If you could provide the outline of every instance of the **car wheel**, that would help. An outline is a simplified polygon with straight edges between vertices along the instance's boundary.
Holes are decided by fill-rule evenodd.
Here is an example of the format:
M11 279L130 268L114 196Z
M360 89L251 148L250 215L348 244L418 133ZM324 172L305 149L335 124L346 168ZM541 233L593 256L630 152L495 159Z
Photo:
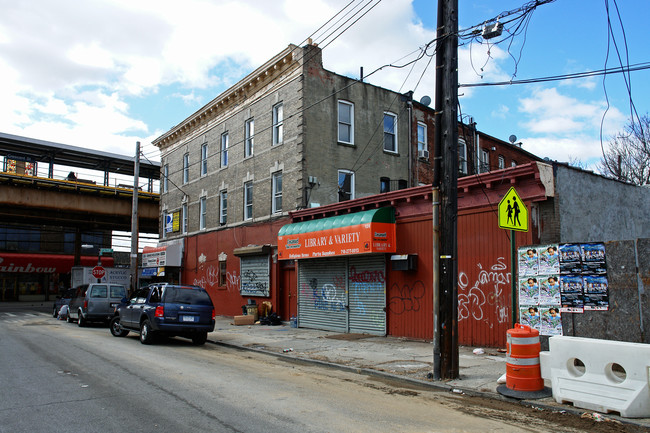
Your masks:
M53 308L53 312L52 317L57 318L58 316L58 311L55 305Z
M111 334L116 337L125 337L129 332L128 330L124 330L121 325L119 316L116 316L111 320L109 325Z
M86 320L84 319L81 311L79 311L78 314L78 318L77 323L79 327L83 327L86 326Z
M141 325L140 332L140 340L142 344L152 344L155 336L150 323L149 320L144 320Z
M195 334L191 337L193 344L198 346L201 345L205 344L207 340L207 332L201 332L196 334Z

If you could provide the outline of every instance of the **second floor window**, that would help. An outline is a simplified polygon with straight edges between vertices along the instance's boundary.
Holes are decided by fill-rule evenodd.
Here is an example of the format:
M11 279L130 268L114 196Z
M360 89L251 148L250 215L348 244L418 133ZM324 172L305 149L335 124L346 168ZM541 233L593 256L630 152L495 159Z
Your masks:
M249 220L253 218L253 185L252 181L244 183L244 220Z
M417 148L419 153L424 150L428 150L427 143L427 129L426 125L422 123L418 123L417 126Z
M498 168L500 169L504 169L505 167L505 159L503 155L499 155L498 160Z
M163 193L167 193L168 191L168 184L169 168L168 164L165 164L163 167Z
M227 167L228 165L228 154L229 140L229 136L228 132L226 132L221 135L221 157L220 159L221 167Z
M338 202L354 199L354 172L346 170L338 170Z
M467 153L467 148L466 144L464 140L459 140L458 145L458 151L459 169L459 173L464 175L468 174Z
M273 126L272 124L273 134L273 138L272 144L275 145L283 143L283 106L281 103L273 106L272 118Z
M479 161L479 173L489 172L490 170L489 154L487 149L481 149L479 155L480 160Z
M183 184L185 184L189 182L189 153L185 153L183 157Z
M200 200L200 224L199 226L201 230L202 230L206 229L207 217L207 201L206 197L201 197Z
M207 143L204 143L201 147L201 176L203 176L207 174L208 151L208 147Z
M282 212L282 172L278 172L273 174L272 179L272 213L277 213Z
M220 192L220 208L219 221L221 225L225 225L227 222L227 191L225 190Z
M338 101L338 143L354 144L354 105L345 101Z
M384 150L388 152L397 153L397 115L390 113L384 113L383 125L384 137Z
M253 155L254 145L254 119L250 119L245 122L245 142L244 157L249 157Z

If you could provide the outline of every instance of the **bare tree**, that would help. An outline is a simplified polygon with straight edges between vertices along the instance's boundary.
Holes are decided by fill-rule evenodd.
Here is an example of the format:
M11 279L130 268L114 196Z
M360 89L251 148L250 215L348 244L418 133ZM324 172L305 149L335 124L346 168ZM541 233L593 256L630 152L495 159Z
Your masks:
M647 113L636 122L632 122L627 124L622 132L615 135L603 149L603 157L600 163L600 170L604 175L613 177L619 180L639 185L646 185L650 184L650 118Z

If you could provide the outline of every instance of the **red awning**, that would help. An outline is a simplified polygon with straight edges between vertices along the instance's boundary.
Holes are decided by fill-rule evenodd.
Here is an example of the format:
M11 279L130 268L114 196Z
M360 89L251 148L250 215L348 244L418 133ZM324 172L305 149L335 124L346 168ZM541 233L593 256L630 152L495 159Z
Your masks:
M74 264L74 255L40 254L0 253L0 273L69 273ZM98 263L98 256L80 256L80 266L96 266ZM102 257L101 262L103 267L114 267L114 259L111 257Z

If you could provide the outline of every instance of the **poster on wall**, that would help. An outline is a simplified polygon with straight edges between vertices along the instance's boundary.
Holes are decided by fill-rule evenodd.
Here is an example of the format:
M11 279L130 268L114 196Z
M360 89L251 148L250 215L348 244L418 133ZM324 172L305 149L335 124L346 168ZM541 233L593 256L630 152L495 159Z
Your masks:
M518 271L519 322L538 330L541 335L562 335L562 329L560 317L561 291L559 280L560 274L560 259L559 246L554 244L529 247L523 247L518 250Z

